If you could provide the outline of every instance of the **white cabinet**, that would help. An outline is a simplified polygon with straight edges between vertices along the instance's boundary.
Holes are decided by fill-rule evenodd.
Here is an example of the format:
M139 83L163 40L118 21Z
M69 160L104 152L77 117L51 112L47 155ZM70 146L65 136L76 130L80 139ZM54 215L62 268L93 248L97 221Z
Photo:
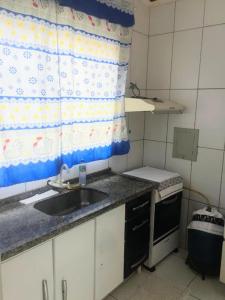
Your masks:
M225 242L223 242L222 255L221 265L220 276L220 281L224 283L225 283Z
M125 217L125 204L92 220L82 224L58 236L51 240L31 249L0 264L0 300L89 300L101 300L114 289L123 281L124 263L124 239Z
M53 270L52 247L52 242L50 241L29 250L15 257L1 263L2 292L3 300L53 300Z
M94 292L94 239L95 221L92 220L66 232L54 239L54 261L55 283L55 300L93 300Z
M124 265L124 240L125 218L125 204L96 218L96 255L95 278L95 300L101 300L114 289L123 281Z

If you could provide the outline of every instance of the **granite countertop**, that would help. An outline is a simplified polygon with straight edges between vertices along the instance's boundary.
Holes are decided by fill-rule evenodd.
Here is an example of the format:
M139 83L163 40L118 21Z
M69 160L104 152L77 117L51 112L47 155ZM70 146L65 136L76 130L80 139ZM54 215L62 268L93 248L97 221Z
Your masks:
M31 191L22 195L8 199L0 204L0 260L3 261L21 252L52 238L61 233L101 214L106 211L125 203L146 192L150 192L156 185L156 183L129 177L114 174L109 170L98 173L89 177L87 187L101 191L108 194L108 197L104 200L86 207L64 216L50 216L41 212L33 207L35 203L25 205L20 203L19 200L32 196ZM50 188L46 187L35 191L39 192L48 190Z

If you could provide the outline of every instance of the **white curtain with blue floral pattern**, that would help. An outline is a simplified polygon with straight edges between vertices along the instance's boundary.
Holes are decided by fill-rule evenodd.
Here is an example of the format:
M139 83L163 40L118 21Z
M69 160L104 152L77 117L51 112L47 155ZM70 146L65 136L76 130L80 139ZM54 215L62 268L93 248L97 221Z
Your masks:
M68 7L59 6L55 0L2 0L0 4L0 186L7 186L18 183L46 178L58 174L61 164L66 163L70 167L83 161L88 162L107 158L113 155L126 154L129 150L129 144L124 112L124 98L126 77L128 64L131 33L129 28L100 19Z

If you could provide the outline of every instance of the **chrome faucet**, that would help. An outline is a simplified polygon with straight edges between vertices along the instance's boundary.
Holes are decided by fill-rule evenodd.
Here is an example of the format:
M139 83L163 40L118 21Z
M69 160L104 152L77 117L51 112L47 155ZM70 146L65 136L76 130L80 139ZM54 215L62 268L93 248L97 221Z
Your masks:
M69 168L67 164L62 164L61 169L60 167L59 180L58 182L62 184L63 184L63 171L67 171L65 172L69 173Z
M56 180L50 180L46 183L50 186L54 188L54 187L59 189L63 189L74 190L78 188L80 188L80 184L71 184L68 182L65 183L63 179L63 171L67 171L65 172L69 173L69 168L67 164L62 164L59 175Z
M60 167L60 172L57 178L55 179L57 180L49 180L47 183L49 186L61 189L65 189L68 188L69 183L64 183L63 180L63 171L66 170L68 174L69 172L69 168L67 164L62 164L61 169Z

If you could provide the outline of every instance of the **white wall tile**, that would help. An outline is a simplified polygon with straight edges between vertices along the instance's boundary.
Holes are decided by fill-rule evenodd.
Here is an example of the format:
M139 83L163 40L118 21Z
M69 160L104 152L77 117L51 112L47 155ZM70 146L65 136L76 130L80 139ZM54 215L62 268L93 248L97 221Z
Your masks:
M139 0L135 0L134 5L134 9L135 21L134 30L143 33L147 35L149 30L149 21L150 9Z
M206 0L205 20L205 25L208 25L225 23L225 1L223 0Z
M113 171L119 173L121 173L127 170L127 155L120 155L118 156L114 156L109 159L109 166L112 170Z
M200 59L201 44L202 34L202 29L196 29L194 30L176 32L174 38L174 46L173 57L171 85L172 85L172 89L196 89L198 84L199 65Z
M204 0L181 0L176 2L175 24L175 30L181 30L193 28L202 27L203 26L204 10Z
M147 90L146 92L146 96L149 98L158 98L164 100L169 100L169 97L170 93L169 89L165 90Z
M143 163L146 167L146 165L158 168L162 168L161 169L165 167L165 163L166 147L166 143L151 141L145 140L144 143L144 163Z
M199 145L200 147L204 147L220 149L224 149L225 141L225 90L200 90L199 92L197 108L196 121L196 128L200 128Z
M142 166L143 160L143 141L135 141L130 143L131 147L130 151L128 155L128 170L134 169Z
M143 139L144 135L144 112L131 112L133 113L129 113L129 120L128 124L129 128L129 139L130 141L139 140Z
M223 153L222 151L209 149L199 148L198 157L197 163L193 161L192 166L191 187L196 190L206 195L209 199L212 205L219 206L220 184L222 171ZM203 202L204 201L201 197L194 193L190 193L191 200L198 200Z
M131 55L130 68L130 81L136 83L140 89L146 89L147 64L148 46L148 37L142 34L135 32L133 32L132 41Z
M134 96L131 89L129 88L130 89L126 89L126 97L133 97ZM145 97L146 95L146 89L140 89L140 95L141 97ZM135 93L137 97L138 96L137 92L138 93L135 89ZM128 113L127 114L128 116Z
M220 203L220 207L224 209L225 209L225 159L223 163L223 167L222 182L221 188Z
M145 139L149 140L166 142L167 128L168 115L164 114L153 114L150 112L149 112L145 114Z
M203 39L202 58L201 62L200 79L200 88L225 88L225 58L224 60L225 54L225 25L219 25L217 26L212 26L204 28Z
M225 209L219 208L219 211L223 216L225 219Z
M173 144L169 144L168 142L167 146L166 161L166 169L170 171L176 172L180 174L184 180L184 186L189 187L190 185L191 164L191 161L189 161L181 159L174 158L172 157L173 149ZM184 193L184 197L187 198L189 198L189 192L185 191Z
M19 184L7 187L0 187L0 200L1 200L5 198L9 197L25 192L25 184L23 183L21 184Z
M180 226L179 239L179 247L183 249L186 249L187 229L187 224L188 208L188 204L189 200L185 198L182 199L181 214Z
M48 179L43 179L45 180L39 180L25 183L26 189L26 191L28 191L40 188L46 186Z
M155 7L150 10L150 35L161 34L166 33L173 32L174 24L174 13L175 3L167 3L169 4L162 5Z
M145 139L166 142L168 115L166 114L153 114L149 112L145 114ZM152 98L156 97L163 100L168 100L169 98L169 90L150 90L148 91L147 92L147 97Z
M148 89L168 89L170 86L171 59L172 55L172 51L173 33L168 34L150 37L149 42L149 48L148 71L148 83L147 85Z
M195 116L196 105L197 95L197 90L171 90L170 96L171 100L176 102L184 106L185 110L183 114L171 114L169 115L168 128L168 132L167 141L172 142L173 142L174 131L174 127L190 128L194 128Z
M70 169L68 174L65 175L68 177L68 180L71 179L79 177L79 165L76 165L71 168Z
M109 166L108 160L100 160L92 162L86 164L87 168L87 174L89 174L103 170L108 168Z

